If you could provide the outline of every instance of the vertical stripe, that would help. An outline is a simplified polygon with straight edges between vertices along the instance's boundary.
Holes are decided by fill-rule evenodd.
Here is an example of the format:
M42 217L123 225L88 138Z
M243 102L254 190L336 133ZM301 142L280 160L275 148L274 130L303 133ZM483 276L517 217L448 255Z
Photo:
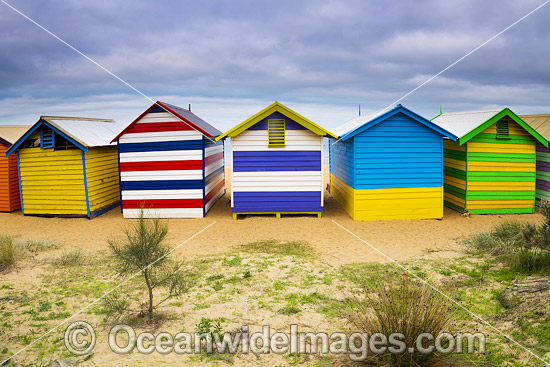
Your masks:
M19 151L16 152L17 156L18 173L19 185L20 198L21 208L22 214L24 214L23 200L22 188L21 181L20 160L20 156Z
M118 148L120 143L120 139L117 139L117 154L118 160L119 180L119 197L120 207L120 211L123 215L122 197L122 193L121 174L121 170L120 153Z
M91 217L90 208L89 198L88 189L87 177L86 172L85 153L84 151L81 151L82 159L83 176L84 180L85 198L86 198L87 214L88 218L90 218Z

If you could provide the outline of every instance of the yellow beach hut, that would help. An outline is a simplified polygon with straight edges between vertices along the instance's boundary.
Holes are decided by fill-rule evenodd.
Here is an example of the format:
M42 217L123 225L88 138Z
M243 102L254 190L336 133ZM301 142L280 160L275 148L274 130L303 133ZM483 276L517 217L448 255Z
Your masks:
M93 218L119 205L119 188L117 146L109 143L123 127L112 120L74 117L42 116L31 128L8 149L6 157L16 153L19 173L22 209L25 215L84 217Z

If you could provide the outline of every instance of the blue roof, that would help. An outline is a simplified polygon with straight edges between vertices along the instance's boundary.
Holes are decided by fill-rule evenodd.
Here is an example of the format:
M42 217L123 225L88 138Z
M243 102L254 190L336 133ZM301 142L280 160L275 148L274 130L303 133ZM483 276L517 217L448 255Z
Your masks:
M341 140L345 141L360 133L361 133L391 117L398 113L402 113L437 132L443 136L455 141L459 138L458 137L429 120L419 115L398 103L398 105L389 111L383 111L374 115L360 116L348 122L333 130L333 131L337 132Z

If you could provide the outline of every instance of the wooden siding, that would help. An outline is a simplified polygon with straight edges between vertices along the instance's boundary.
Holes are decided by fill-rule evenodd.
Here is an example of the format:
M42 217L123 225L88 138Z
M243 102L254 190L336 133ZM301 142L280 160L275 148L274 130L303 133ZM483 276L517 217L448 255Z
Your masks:
M26 148L19 151L20 170L24 213L38 215L64 215L87 216L87 210L82 157L82 150L76 149L55 151L52 149Z
M6 156L7 147L0 143L0 212L10 212L19 210L21 206L20 201L19 180L17 162L17 156L15 155Z
M205 138L205 157L204 161L205 169L205 186L204 190L205 204L204 212L207 213L211 207L215 204L217 200L225 194L225 183L224 160L224 154L223 141L213 142Z
M157 107L144 116L118 139L122 204L123 217L134 218L138 216L143 205L146 216L170 218L201 218L225 192L223 149L223 143L213 143L182 120L161 108Z
M525 130L519 125L510 119L506 119L509 125L509 138L504 139L496 137L497 132L495 123L477 135L461 147L456 143L446 142L444 147L445 165L445 205L462 212L466 209L475 214L508 213L534 213L536 168L536 140Z
M118 168L117 147L112 146L100 147L90 148L85 155L86 177L87 181L88 195L91 215L100 211L105 210L116 205L119 201L120 196L119 191L119 175Z
M280 113L275 113L231 139L232 168L232 213L317 213L323 211L322 137L308 130ZM273 118L285 118L285 147L268 147L268 139L267 120Z
M443 139L440 133L402 113L397 113L374 126L361 132L344 142L340 141L330 147L331 181L331 194L339 201L354 220L379 220L443 218Z
M546 148L541 144L537 142L536 147L536 206L540 205L540 201L543 199L550 201L550 148Z

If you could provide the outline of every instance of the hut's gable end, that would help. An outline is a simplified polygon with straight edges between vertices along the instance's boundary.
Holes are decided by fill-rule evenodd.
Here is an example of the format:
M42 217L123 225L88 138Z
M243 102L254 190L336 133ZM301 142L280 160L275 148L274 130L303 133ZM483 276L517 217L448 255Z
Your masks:
M136 218L143 207L146 215L169 218L195 218L204 216L204 148L205 140L202 133L194 129L172 114L157 106L142 117L118 138L118 147L120 167L120 186L124 218Z
M81 150L63 150L57 151L53 149L27 148L19 151L20 173L23 196L23 203L25 214L46 215L87 215L87 211L82 154Z
M399 113L354 137L355 149L355 168L354 189L360 189L402 188L419 187L442 187L442 139L440 134L433 130L403 114Z
M89 202L91 214L111 207L119 202L119 188L118 165L116 150L118 148L114 147L102 147L90 148L85 155L86 176Z
M304 212L317 213L322 211L322 192L323 188L322 165L322 137L298 124L291 119L279 113L274 113L232 138L232 157L233 161L232 184L232 209L234 213L275 212ZM268 124L268 119L285 119L285 139L284 146L270 147Z
M508 212L519 213L531 213L534 209L536 170L536 140L531 134L509 117L504 117L481 132L467 142L467 198L466 209L475 214L504 213ZM503 125L507 126L508 136L502 136Z

